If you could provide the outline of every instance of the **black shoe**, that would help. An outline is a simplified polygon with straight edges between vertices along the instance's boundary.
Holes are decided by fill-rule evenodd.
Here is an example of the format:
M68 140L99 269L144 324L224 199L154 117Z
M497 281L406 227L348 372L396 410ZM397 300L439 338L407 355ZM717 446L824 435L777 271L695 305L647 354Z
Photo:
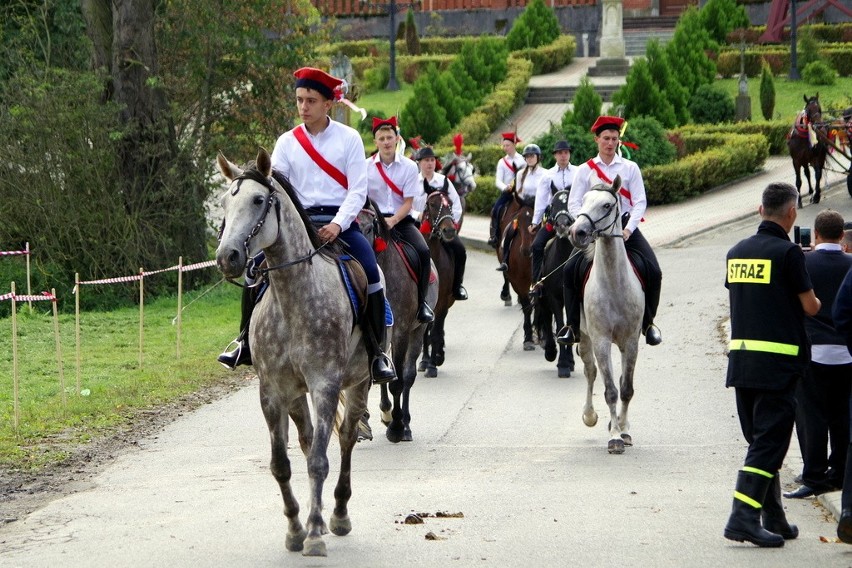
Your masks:
M492 236L488 240L487 244L493 248L497 249L498 245L498 240L497 238Z
M783 493L783 497L791 499L799 499L811 497L817 495L821 493L807 485L801 485L799 488L793 491Z
M575 344L577 340L573 330L571 326L565 324L559 331L556 339L558 344L568 346Z
M429 323L434 321L434 314L432 309L426 302L422 302L418 310L417 315L417 320L421 323Z
M838 537L843 543L852 544L852 509L843 509L838 523L837 532Z
M496 268L497 271L506 272L508 269L508 267L506 263L505 262L501 262L501 263L497 269Z
M663 341L659 330L654 324L650 324L645 331L646 340L646 344L653 346L659 345Z
M243 340L236 340L231 344L237 344L234 350L224 352L218 356L217 360L225 367L232 370L241 365L251 365L252 363L250 349L248 343Z
M453 296L455 300L459 301L463 301L468 299L468 294L464 286L459 285L458 289L453 291Z
M386 355L375 356L371 362L370 371L373 384L385 384L390 382L396 378L396 374L390 361Z

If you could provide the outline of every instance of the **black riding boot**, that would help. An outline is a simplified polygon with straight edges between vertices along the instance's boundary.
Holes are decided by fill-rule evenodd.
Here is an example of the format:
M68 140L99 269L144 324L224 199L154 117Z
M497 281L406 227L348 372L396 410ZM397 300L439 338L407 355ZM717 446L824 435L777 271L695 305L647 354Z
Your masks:
M794 524L788 524L782 502L781 496L780 479L777 471L768 489L763 503L762 514L763 527L768 531L780 535L786 540L795 539L799 533L798 527Z
M510 229L506 234L503 243L502 258L502 262L496 270L498 271L505 272L508 270L508 264L511 247L513 240L515 236L515 229Z
M226 368L233 369L241 365L251 365L252 363L248 335L249 326L252 313L257 300L257 288L251 287L244 287L241 300L241 313L240 332L238 336L231 344L236 344L235 349L221 353L217 359Z
M491 214L491 219L489 237L488 244L494 248L497 248L499 240L498 234L499 226L499 220L503 207L495 205L492 209Z
M566 323L559 331L556 339L558 344L568 346L573 345L579 341L580 318L580 311L581 303L577 294L573 290L566 286L563 290L563 294L566 313Z
M773 475L741 470L738 476L733 502L732 511L724 531L725 538L740 542L750 542L760 547L780 547L784 545L784 538L778 534L766 530L761 524L761 514L762 504L765 500Z
M466 251L461 247L457 247L453 252L454 268L454 277L452 291L454 299L460 301L468 300L468 294L463 285L464 274L466 265Z
M420 267L418 283L418 303L419 307L416 315L417 319L420 323L429 323L434 321L434 313L432 309L426 301L426 297L431 273L431 265L430 258L427 253L425 266L422 257L420 260Z
M656 285L646 286L645 297L645 309L643 317L642 329L646 339L646 344L654 346L659 345L662 341L660 331L654 323L654 320L660 299L660 286Z
M374 384L384 384L397 378L391 361L381 348L385 344L387 330L385 321L385 297L383 289L368 295L365 314L362 320L362 330L364 334L364 340L370 362L370 373Z

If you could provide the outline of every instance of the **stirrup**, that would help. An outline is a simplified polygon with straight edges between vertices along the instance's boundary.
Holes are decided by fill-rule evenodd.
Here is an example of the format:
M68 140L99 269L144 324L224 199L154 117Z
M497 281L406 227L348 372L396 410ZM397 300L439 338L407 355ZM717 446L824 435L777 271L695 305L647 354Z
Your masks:
M417 320L421 323L430 323L434 321L434 313L430 306L425 302L420 302L417 314L416 313Z
M389 383L397 378L392 362L386 354L382 353L381 354L374 356L370 364L370 373L373 384L380 384L378 385Z
M572 345L577 343L577 339L574 333L573 328L569 325L565 325L559 331L556 339L558 344L568 346Z
M235 370L237 366L244 365L252 365L250 351L244 340L235 339L226 347L237 346L229 351L227 350L218 356L217 359L224 367L230 370Z
M496 270L497 271L506 272L508 269L507 263L505 262L501 262L501 263Z

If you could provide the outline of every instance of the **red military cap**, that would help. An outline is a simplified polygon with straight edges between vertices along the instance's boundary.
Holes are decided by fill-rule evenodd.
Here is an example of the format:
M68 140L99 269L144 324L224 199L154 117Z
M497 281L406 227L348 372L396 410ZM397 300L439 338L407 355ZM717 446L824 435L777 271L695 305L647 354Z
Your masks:
M602 131L612 129L620 131L625 119L615 116L599 116L592 126L590 130L598 136Z
M502 133L502 140L507 140L516 144L522 142L522 141L517 135L515 132L506 132Z
M344 83L341 79L334 77L319 69L308 67L303 67L294 72L296 79L296 88L302 87L312 89L318 92L330 100L336 100L335 89Z
M372 131L375 136L377 130L383 126L391 126L396 132L397 126L397 119L394 115L388 119L385 119L377 117L372 117Z

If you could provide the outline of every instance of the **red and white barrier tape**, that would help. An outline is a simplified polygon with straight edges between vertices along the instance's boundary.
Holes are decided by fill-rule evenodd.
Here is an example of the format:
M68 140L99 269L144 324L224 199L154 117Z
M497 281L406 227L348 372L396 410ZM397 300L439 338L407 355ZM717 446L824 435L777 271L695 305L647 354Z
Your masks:
M217 265L215 260L208 261L182 266L176 265L168 268L151 271L145 271L141 274L88 281L82 281L77 284L82 285L87 285L106 284L128 282L138 281L147 276L171 271L175 271L179 269L183 272L186 272L198 269L210 267ZM75 285L73 292L76 295L77 289Z
M31 251L24 250L22 251L0 251L0 257L5 256L25 255L29 255Z
M18 295L11 292L0 296L0 301L9 300L13 298L17 301L21 302L40 301L56 301L57 298L50 293L46 292L42 292L42 295Z

